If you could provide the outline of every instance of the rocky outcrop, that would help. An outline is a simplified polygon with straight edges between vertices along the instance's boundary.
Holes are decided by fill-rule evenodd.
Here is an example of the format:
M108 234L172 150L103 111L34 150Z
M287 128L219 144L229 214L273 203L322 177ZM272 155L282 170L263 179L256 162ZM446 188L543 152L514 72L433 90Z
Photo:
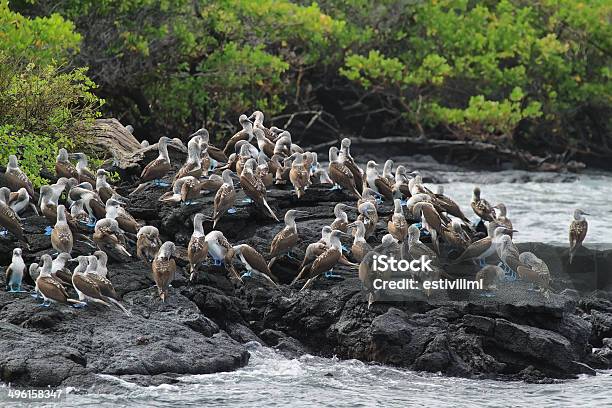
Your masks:
M594 372L593 368L609 368L612 361L612 305L608 291L612 286L601 274L612 259L612 251L581 249L570 269L564 261L567 249L543 244L521 244L521 250L529 249L549 263L556 285L549 299L522 282L501 284L495 297L483 297L476 291L436 291L428 298L419 290L369 306L355 270L342 266L335 268L338 279L316 281L310 290L299 291L303 282L288 286L296 274L299 261L283 256L272 269L282 282L277 288L255 277L235 287L222 267L205 266L194 283L188 284L184 249L190 237L194 213L212 214L212 195L205 195L191 206L163 205L157 200L163 190L151 187L130 198L129 211L137 218L160 228L163 239L175 241L179 247L179 270L166 303L160 301L154 290L148 265L140 261L109 264L109 277L133 316L95 306L79 309L58 305L42 308L27 294L0 293L0 380L22 386L67 385L87 388L113 386L109 379L97 381L97 374L108 374L146 385L173 381L180 375L232 370L247 364L249 355L243 344L253 340L274 347L290 357L307 353L357 359L456 376L543 381ZM269 194L269 203L281 219L287 209L297 207L311 214L297 221L301 241L294 253L300 259L308 243L319 240L321 227L333 221L333 206L338 202L354 203L348 195L315 185L299 201L289 188L273 189ZM233 244L248 243L267 256L271 240L282 226L243 201L243 192L238 193L235 214L225 214L217 226ZM44 234L45 218L31 216L23 221L33 250L23 254L28 264L51 250L49 237ZM380 211L381 221L371 242L379 243L392 208L384 204ZM0 265L8 265L14 242L0 238ZM470 264L453 271L468 277L476 272ZM80 242L75 247L73 256L92 251ZM348 218L357 217L353 209ZM155 152L145 149L143 155Z

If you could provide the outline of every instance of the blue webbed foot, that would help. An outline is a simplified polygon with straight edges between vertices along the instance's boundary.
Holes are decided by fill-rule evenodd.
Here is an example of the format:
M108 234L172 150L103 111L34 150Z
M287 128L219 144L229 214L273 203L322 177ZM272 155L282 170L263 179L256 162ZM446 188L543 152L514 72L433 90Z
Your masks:
M39 296L38 292L34 291L30 293L30 296L34 298L35 299L40 298L40 294Z
M235 214L237 211L237 209L233 207L227 210L229 211L226 211L230 214Z
M298 261L300 260L298 259L294 256L292 252L287 252L286 256L290 259Z
M37 305L37 306L42 307L48 307L52 304L51 303L49 300L45 300L44 302L43 300L43 303Z
M43 233L47 236L50 236L52 234L53 228L54 227L48 226L46 227L45 228L45 232Z
M253 200L247 197L248 198L243 199L242 202L246 204L250 204L254 202Z
M224 265L224 264L223 260L219 259L214 259L213 257L213 265L216 266L220 266Z
M211 158L210 161L209 167L209 171L210 171L214 170L217 166L218 162L214 159Z
M401 199L400 202L401 206L406 206L407 204L407 200L403 199Z
M333 187L329 189L329 191L340 190L341 190L341 187L339 185L335 184L334 185Z
M485 260L484 258L480 258L478 259L479 265L482 268L486 266L487 265Z
M337 274L334 274L333 270L331 270L326 272L325 271L324 276L327 280L328 279L340 278L341 276Z
M0 228L0 236L5 237L9 236L8 235L8 230L7 230L4 228Z
M351 251L344 245L341 246L342 251L347 253Z
M81 302L77 304L75 304L71 307L76 308L78 309L87 307L87 303L85 302Z
M153 183L154 186L161 187L169 187L170 185L170 183L164 181L159 179L155 179Z
M252 277L252 272L253 271L249 270L245 272L240 276L244 278L245 277L250 277L248 278Z
M94 228L97 222L97 221L96 217L93 217L93 216L88 219L87 227L91 228L92 229Z

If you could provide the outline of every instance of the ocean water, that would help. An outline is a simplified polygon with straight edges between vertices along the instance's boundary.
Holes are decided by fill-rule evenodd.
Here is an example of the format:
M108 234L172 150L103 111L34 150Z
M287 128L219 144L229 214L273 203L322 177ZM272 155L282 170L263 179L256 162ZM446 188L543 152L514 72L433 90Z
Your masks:
M454 407L575 407L603 407L612 404L612 372L603 372L596 376L582 376L578 379L554 384L531 384L512 382L450 378L435 374L414 372L386 366L368 364L355 360L343 360L323 358L306 355L296 359L287 358L271 349L255 343L249 343L251 358L248 366L233 372L181 377L179 384L144 387L116 379L117 389L111 394L81 394L69 393L59 406L81 408L94 407L99 408L127 406L148 407L193 407L210 406L255 407L259 406L276 407L370 407L374 406L397 407L417 406Z
M596 243L612 243L612 176L603 174L581 174L576 181L564 182L495 182L496 178L480 173L454 173L442 174L450 182L443 184L446 194L453 198L461 207L468 218L475 220L477 219L470 206L472 191L475 185L481 186L482 196L492 204L504 203L508 211L507 215L518 232L513 236L516 242L539 242L568 244L568 229L573 216L574 209L579 208L590 214L587 218L589 225L588 233L584 243L586 247ZM435 186L428 183L429 188Z

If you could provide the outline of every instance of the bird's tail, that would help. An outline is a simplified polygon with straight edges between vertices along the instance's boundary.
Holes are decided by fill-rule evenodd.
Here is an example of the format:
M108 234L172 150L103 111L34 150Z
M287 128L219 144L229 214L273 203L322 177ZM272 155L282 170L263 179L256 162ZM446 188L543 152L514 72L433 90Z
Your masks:
M263 202L263 203L266 208L272 217L278 222L279 220L278 218L267 202L267 201L264 197Z
M133 195L143 190L150 182L147 182L139 184L137 188L132 191L132 192L128 194L128 197Z
M132 316L131 312L124 307L120 302L110 297L103 296L104 300L108 302L113 304L123 311L126 315L131 316Z
M103 305L109 308L112 308L111 304L101 299L91 298L88 299L88 300L94 303L98 304Z
M127 251L128 250L121 245L116 243L115 248L117 250L122 254L128 257L131 257L131 254Z

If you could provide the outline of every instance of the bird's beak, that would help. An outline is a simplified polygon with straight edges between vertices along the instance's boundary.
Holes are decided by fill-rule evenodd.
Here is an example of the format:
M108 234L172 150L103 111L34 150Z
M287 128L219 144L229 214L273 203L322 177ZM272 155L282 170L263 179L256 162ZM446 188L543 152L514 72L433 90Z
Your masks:
M581 213L584 215L591 215L589 213L583 212Z

